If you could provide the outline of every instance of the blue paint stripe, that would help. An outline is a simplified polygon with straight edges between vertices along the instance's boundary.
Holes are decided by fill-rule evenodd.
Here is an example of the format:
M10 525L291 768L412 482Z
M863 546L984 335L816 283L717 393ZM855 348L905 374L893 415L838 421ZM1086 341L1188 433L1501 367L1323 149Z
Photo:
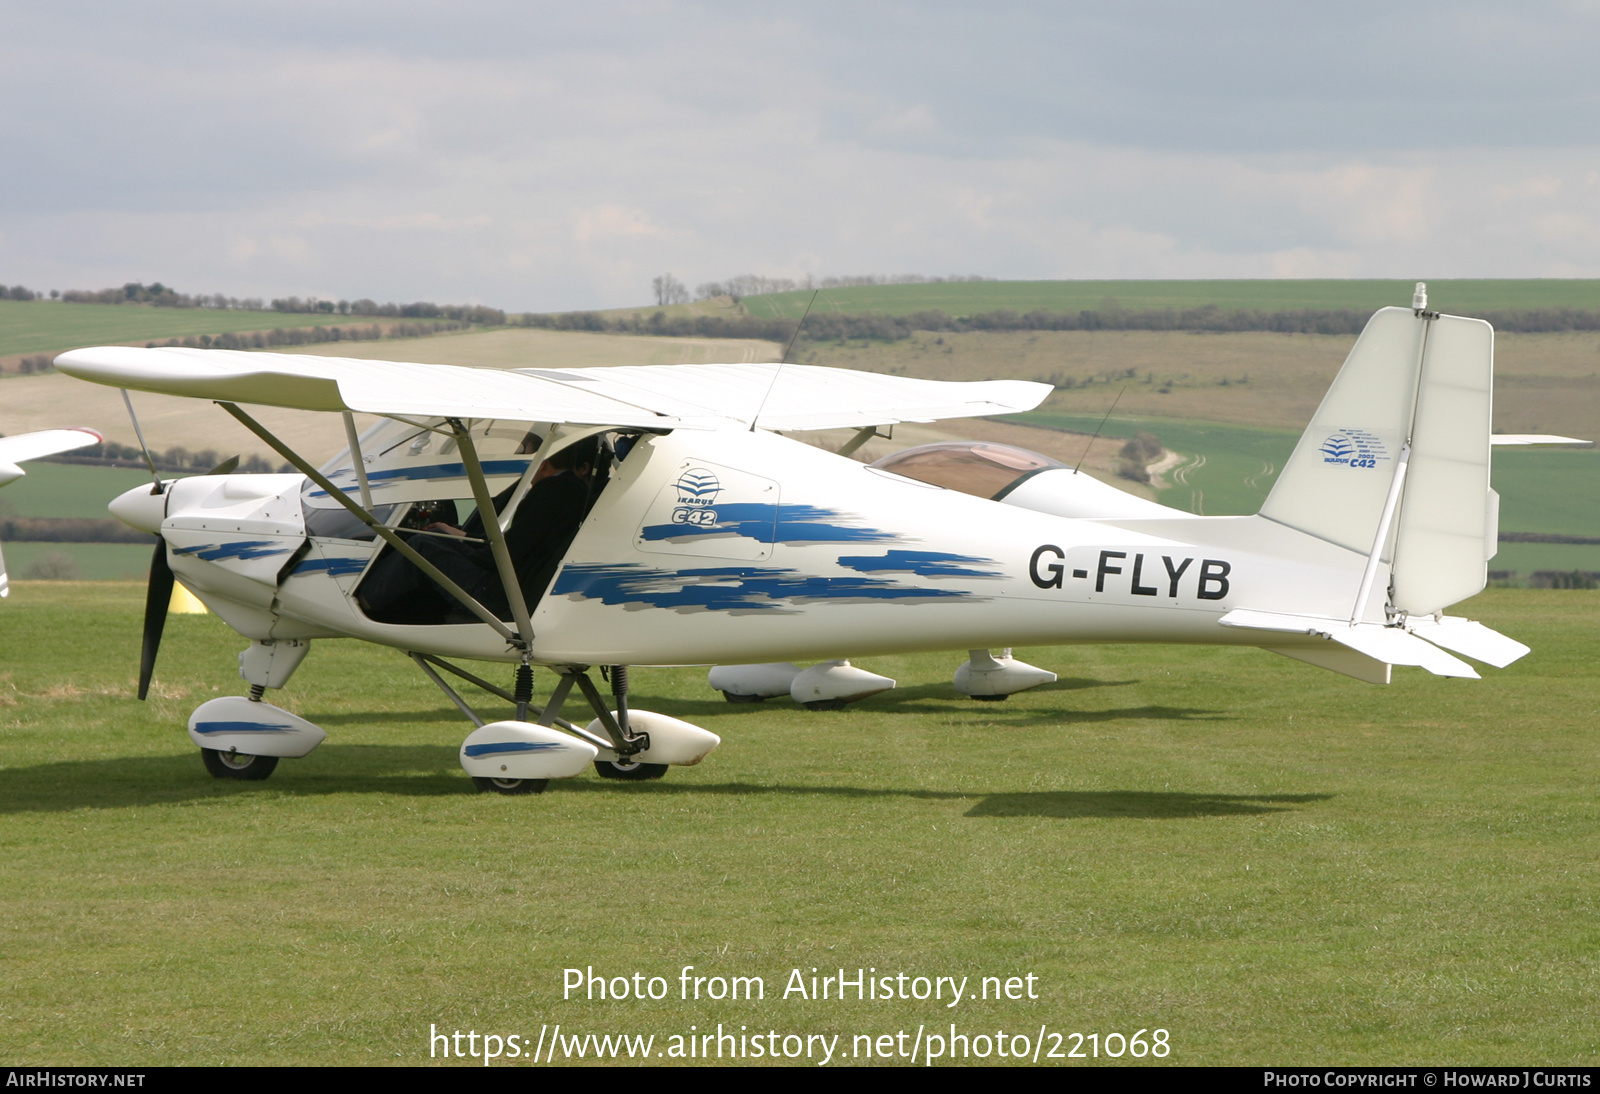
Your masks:
M241 541L227 544L207 544L171 549L174 555L193 555L205 561L218 561L235 558L244 561L288 553L288 547L278 545L273 541Z
M973 569L971 565L998 565L995 559L940 552L891 550L880 556L840 556L837 562L843 567L867 573L905 572L925 577L962 577L995 578L1004 576L1001 571Z
M554 751L567 751L567 745L553 742L495 742L464 746L463 750L466 756L474 758L487 755L510 753L520 753Z
M463 463L425 465L417 467L368 472L368 484L375 486L406 482L466 478L466 470ZM521 475L530 463L526 458L482 461L482 467L486 476ZM333 472L329 479L348 477L355 480L355 472L352 467ZM341 486L343 493L359 492L359 483L353 481L351 485ZM327 492L317 489L310 492L310 497L327 497Z
M564 568L553 589L553 594L598 600L607 605L636 604L686 611L794 611L804 602L866 600L911 602L975 598L973 591L909 586L882 579L863 577L825 577L804 575L790 569L738 566L667 571L634 564L608 565L570 565Z
M290 724L269 724L239 721L217 721L215 722L199 722L194 725L195 732L205 734L232 732L267 733L292 733L298 731Z
M324 572L333 577L346 576L360 573L366 565L367 560L358 558L334 558L330 559L306 559L296 566L291 576L298 576Z
M853 517L840 511L808 505L776 505L761 503L728 503L709 507L715 515L715 523L702 525L668 523L644 526L639 534L644 541L681 541L707 536L741 536L765 543L876 542L893 541L901 537L895 533L849 523Z

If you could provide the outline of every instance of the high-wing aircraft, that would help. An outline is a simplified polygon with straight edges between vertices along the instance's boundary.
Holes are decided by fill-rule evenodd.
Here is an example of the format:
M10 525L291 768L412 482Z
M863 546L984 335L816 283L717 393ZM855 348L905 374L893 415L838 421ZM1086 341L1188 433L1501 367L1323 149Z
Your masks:
M494 370L223 351L110 347L71 351L55 361L61 372L112 386L213 400L289 461L296 474L206 476L133 489L111 503L114 515L163 539L153 564L140 692L147 688L173 577L252 643L239 659L251 695L210 700L191 715L188 732L218 777L266 778L280 757L304 756L325 738L322 729L263 700L266 688L283 688L315 638L354 637L404 650L476 727L460 747L461 765L485 789L527 794L594 764L607 777L639 779L702 760L721 741L701 727L628 706L627 666L780 662L909 651L1096 642L1208 643L1257 646L1367 681L1388 682L1392 665L1419 666L1442 676L1478 676L1456 653L1503 667L1528 647L1443 609L1481 590L1496 540L1497 500L1489 485L1493 331L1486 322L1428 312L1421 290L1411 308L1383 308L1368 324L1257 516L1201 518L1138 500L1065 468L1039 473L998 502L860 463L783 435L853 425L858 445L893 423L1029 410L1051 389L1022 381L939 382L784 364ZM344 414L349 447L318 468L255 421L247 403ZM583 508L542 566L512 554L546 519L537 508L563 491ZM485 724L440 670L517 705L515 718ZM416 599L374 608L375 582L415 565ZM449 660L504 661L518 666L509 692ZM596 715L585 727L560 717L574 687ZM549 700L533 704L533 667L557 673ZM380 415L381 422L357 437L352 412ZM589 675L595 665L609 676L609 703Z
M101 443L103 438L92 430L74 427L39 431L0 437L0 488L25 476L23 469L18 465L24 462ZM0 598L9 597L9 582L3 554L0 554Z

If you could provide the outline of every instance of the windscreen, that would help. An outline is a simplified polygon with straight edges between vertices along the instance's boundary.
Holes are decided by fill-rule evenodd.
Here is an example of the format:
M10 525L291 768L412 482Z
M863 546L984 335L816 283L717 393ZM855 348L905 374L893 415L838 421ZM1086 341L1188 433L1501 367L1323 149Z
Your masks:
M1066 467L1061 461L1018 447L994 443L964 441L931 444L905 449L877 461L869 466L923 482L983 498L996 498L1021 479L1038 471Z

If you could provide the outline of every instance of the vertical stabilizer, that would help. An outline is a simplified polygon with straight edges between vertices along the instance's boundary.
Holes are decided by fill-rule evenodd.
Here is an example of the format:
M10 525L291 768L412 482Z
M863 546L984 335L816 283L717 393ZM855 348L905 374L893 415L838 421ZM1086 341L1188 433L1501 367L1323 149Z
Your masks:
M1265 517L1365 555L1370 553L1402 449L1410 430L1427 321L1405 308L1386 308L1375 313L1360 336L1260 510Z
M1495 499L1488 487L1493 360L1493 329L1482 321L1399 308L1380 309L1368 323L1263 506L1262 516L1365 555L1372 553L1404 453L1409 455L1378 561L1391 564L1389 609L1414 615L1432 614L1483 589L1495 528Z

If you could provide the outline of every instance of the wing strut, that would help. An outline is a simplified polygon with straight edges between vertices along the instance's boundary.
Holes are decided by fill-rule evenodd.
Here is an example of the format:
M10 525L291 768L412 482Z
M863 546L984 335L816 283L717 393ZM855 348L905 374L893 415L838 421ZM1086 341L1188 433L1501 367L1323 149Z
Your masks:
M453 429L483 525L507 599L520 633L524 638L521 647L526 654L532 643L533 631L527 606L500 523L494 510L484 474L468 429L461 420L451 418L450 423Z
M396 533L380 522L274 435L235 404L219 401L220 406L346 508L381 538L420 569L471 612L490 626L516 648L526 650L530 643L512 631L486 607L460 587L407 543Z

